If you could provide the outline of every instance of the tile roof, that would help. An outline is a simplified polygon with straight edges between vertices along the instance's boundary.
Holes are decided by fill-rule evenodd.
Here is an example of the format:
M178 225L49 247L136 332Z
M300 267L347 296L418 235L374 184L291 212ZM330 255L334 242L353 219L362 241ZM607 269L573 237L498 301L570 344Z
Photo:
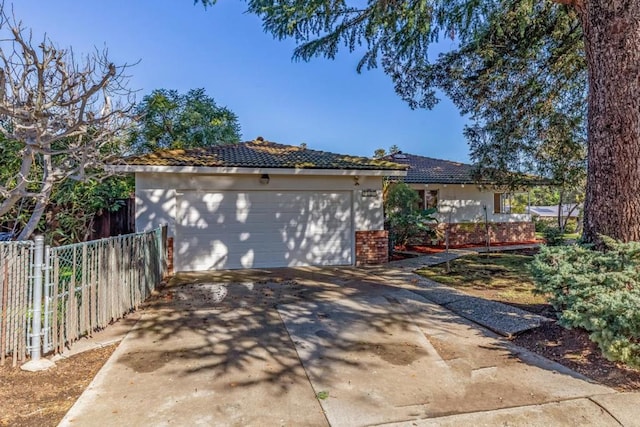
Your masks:
M445 160L431 158L399 152L385 157L384 159L409 166L406 177L402 178L405 183L441 183L464 184L472 184L477 182L473 177L473 165Z
M266 141L259 137L255 140L236 144L221 145L204 148L162 150L143 155L126 157L119 163L125 165L219 167L320 169L381 170L406 170L407 166L385 160L379 160L333 153Z

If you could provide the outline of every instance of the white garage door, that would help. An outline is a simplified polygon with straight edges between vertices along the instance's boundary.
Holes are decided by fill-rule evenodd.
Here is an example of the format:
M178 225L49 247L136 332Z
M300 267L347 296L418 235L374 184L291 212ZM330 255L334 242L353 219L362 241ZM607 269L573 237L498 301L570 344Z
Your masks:
M186 191L178 195L174 259L176 271L192 271L212 269L227 269L319 265L348 265L352 263L352 247L351 192L262 191L242 192L231 191L215 192Z

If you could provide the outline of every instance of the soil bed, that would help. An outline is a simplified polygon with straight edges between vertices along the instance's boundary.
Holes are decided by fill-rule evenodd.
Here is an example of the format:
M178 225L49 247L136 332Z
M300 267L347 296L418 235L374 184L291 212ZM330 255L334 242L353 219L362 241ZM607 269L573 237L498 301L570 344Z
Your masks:
M10 365L0 366L0 400L2 409L0 413L0 426L56 426L61 420L116 348L116 344L79 354L70 358L57 361L55 367L49 370L40 372L27 372Z

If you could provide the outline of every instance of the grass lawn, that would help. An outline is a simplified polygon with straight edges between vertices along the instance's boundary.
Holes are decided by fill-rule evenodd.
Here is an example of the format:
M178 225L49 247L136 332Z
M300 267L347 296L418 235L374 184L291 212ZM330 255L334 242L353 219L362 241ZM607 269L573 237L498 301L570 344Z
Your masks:
M561 236L566 240L577 240L582 236L578 233L565 233ZM536 232L535 235L537 240L544 240L544 233L540 232Z
M458 289L469 294L484 298L507 303L538 313L547 313L550 309L544 296L532 294L534 285L527 267L532 260L532 256L510 253L493 253L464 256L450 262L451 271L447 274L446 263L421 269L417 273L432 280Z

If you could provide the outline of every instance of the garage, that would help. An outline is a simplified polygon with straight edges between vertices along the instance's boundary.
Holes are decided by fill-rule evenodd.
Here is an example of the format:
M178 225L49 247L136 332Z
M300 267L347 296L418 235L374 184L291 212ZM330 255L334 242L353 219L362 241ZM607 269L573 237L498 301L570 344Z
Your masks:
M223 191L215 192L185 191L177 195L176 245L174 249L176 270L185 271L318 265L352 265L353 256L352 205L350 191Z
M143 231L167 225L168 266L173 272L303 266L333 266L378 264L388 261L388 233L384 230L383 191L383 178L405 176L407 166L387 161L314 150L307 147L278 144L258 137L255 141L206 147L156 151L152 153L122 158L120 164L111 166L114 172L135 174L136 230Z

